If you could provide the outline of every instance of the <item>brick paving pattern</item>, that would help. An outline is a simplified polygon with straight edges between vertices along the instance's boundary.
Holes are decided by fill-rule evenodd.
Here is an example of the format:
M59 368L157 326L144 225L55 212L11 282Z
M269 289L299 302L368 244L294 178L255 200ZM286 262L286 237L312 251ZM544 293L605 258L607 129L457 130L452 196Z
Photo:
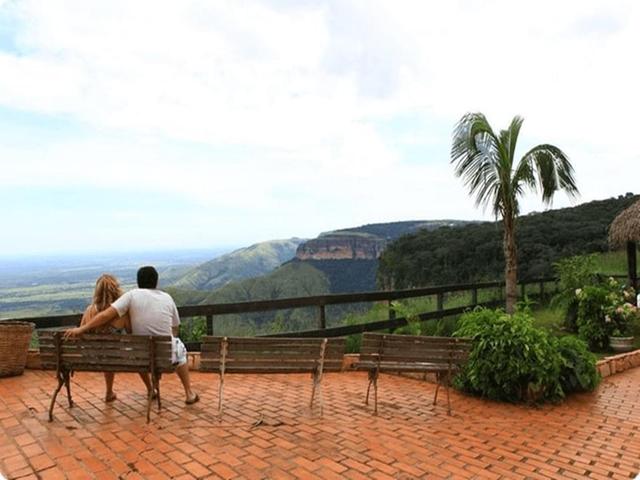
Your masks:
M534 408L496 403L452 393L453 416L446 416L446 405L430 406L435 386L415 380L387 375L380 377L380 415L374 418L363 402L367 374L351 373L325 375L324 382L325 411L322 420L307 408L311 384L307 375L229 375L225 383L225 411L221 418L216 415L218 375L193 373L193 383L200 393L201 403L185 407L180 386L175 374L163 377L163 412L146 425L144 388L136 374L116 375L117 402L103 403L104 384L101 374L77 373L73 379L74 408L68 410L65 395L60 394L54 423L46 422L48 404L55 382L53 372L26 371L24 376L0 379L0 472L10 479L170 479L372 479L381 480L422 478L483 479L603 479L632 478L640 471L640 367L606 379L594 394L574 395L562 405Z

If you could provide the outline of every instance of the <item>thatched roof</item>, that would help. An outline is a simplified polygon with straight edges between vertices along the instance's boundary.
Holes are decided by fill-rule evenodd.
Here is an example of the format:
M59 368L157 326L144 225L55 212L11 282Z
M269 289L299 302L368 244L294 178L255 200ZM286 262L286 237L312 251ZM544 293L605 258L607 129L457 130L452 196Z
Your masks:
M624 247L628 241L633 241L640 242L640 201L637 201L618 215L611 224L609 231L609 242L612 248L616 249Z

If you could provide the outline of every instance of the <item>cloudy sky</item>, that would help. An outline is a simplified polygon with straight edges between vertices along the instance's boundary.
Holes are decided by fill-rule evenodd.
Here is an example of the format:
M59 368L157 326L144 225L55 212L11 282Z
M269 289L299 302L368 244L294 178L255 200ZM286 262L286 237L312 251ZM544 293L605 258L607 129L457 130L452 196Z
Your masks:
M483 111L496 128L505 127L516 113L525 117L519 152L541 142L557 144L572 158L583 202L640 191L640 150L637 145L640 104L640 8L635 1L445 1L303 0L116 1L0 0L0 250L4 255L42 253L237 246L275 238L315 236L322 231L368 223L414 219L474 219L491 217L475 208L449 163L451 130L465 111ZM538 197L529 194L523 201L524 212L544 209ZM571 205L564 195L557 196L554 207Z

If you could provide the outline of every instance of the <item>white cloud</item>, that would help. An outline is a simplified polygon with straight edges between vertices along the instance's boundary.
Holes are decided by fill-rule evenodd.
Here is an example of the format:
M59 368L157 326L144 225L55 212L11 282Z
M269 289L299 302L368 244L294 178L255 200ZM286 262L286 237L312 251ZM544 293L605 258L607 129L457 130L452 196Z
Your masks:
M357 223L408 218L480 217L448 165L449 137L408 129L391 135L378 126L409 114L445 124L447 132L465 111L483 110L498 128L516 114L524 115L523 148L542 141L558 144L572 156L585 200L636 190L640 170L635 142L636 112L640 110L640 70L634 59L640 40L640 10L633 1L523 2L465 0L456 2L334 0L302 2L96 1L0 0L0 17L15 24L17 51L0 48L0 107L69 119L87 126L93 132L76 139L61 138L0 147L3 168L0 185L121 187L179 194L203 208L235 208L238 224L227 228L249 233L246 224L272 230L276 218L303 230L300 234ZM404 147L424 150L425 162L406 161ZM199 146L197 152L166 146L182 142ZM541 209L538 200L526 199L525 209Z

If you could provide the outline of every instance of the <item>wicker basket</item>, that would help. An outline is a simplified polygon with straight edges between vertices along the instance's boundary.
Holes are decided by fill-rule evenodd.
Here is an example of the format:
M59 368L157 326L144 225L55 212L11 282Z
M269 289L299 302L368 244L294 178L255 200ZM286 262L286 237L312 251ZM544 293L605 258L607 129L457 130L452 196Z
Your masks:
M0 377L18 375L23 373L26 362L28 350L33 330L35 326L34 323L10 321L0 321Z

